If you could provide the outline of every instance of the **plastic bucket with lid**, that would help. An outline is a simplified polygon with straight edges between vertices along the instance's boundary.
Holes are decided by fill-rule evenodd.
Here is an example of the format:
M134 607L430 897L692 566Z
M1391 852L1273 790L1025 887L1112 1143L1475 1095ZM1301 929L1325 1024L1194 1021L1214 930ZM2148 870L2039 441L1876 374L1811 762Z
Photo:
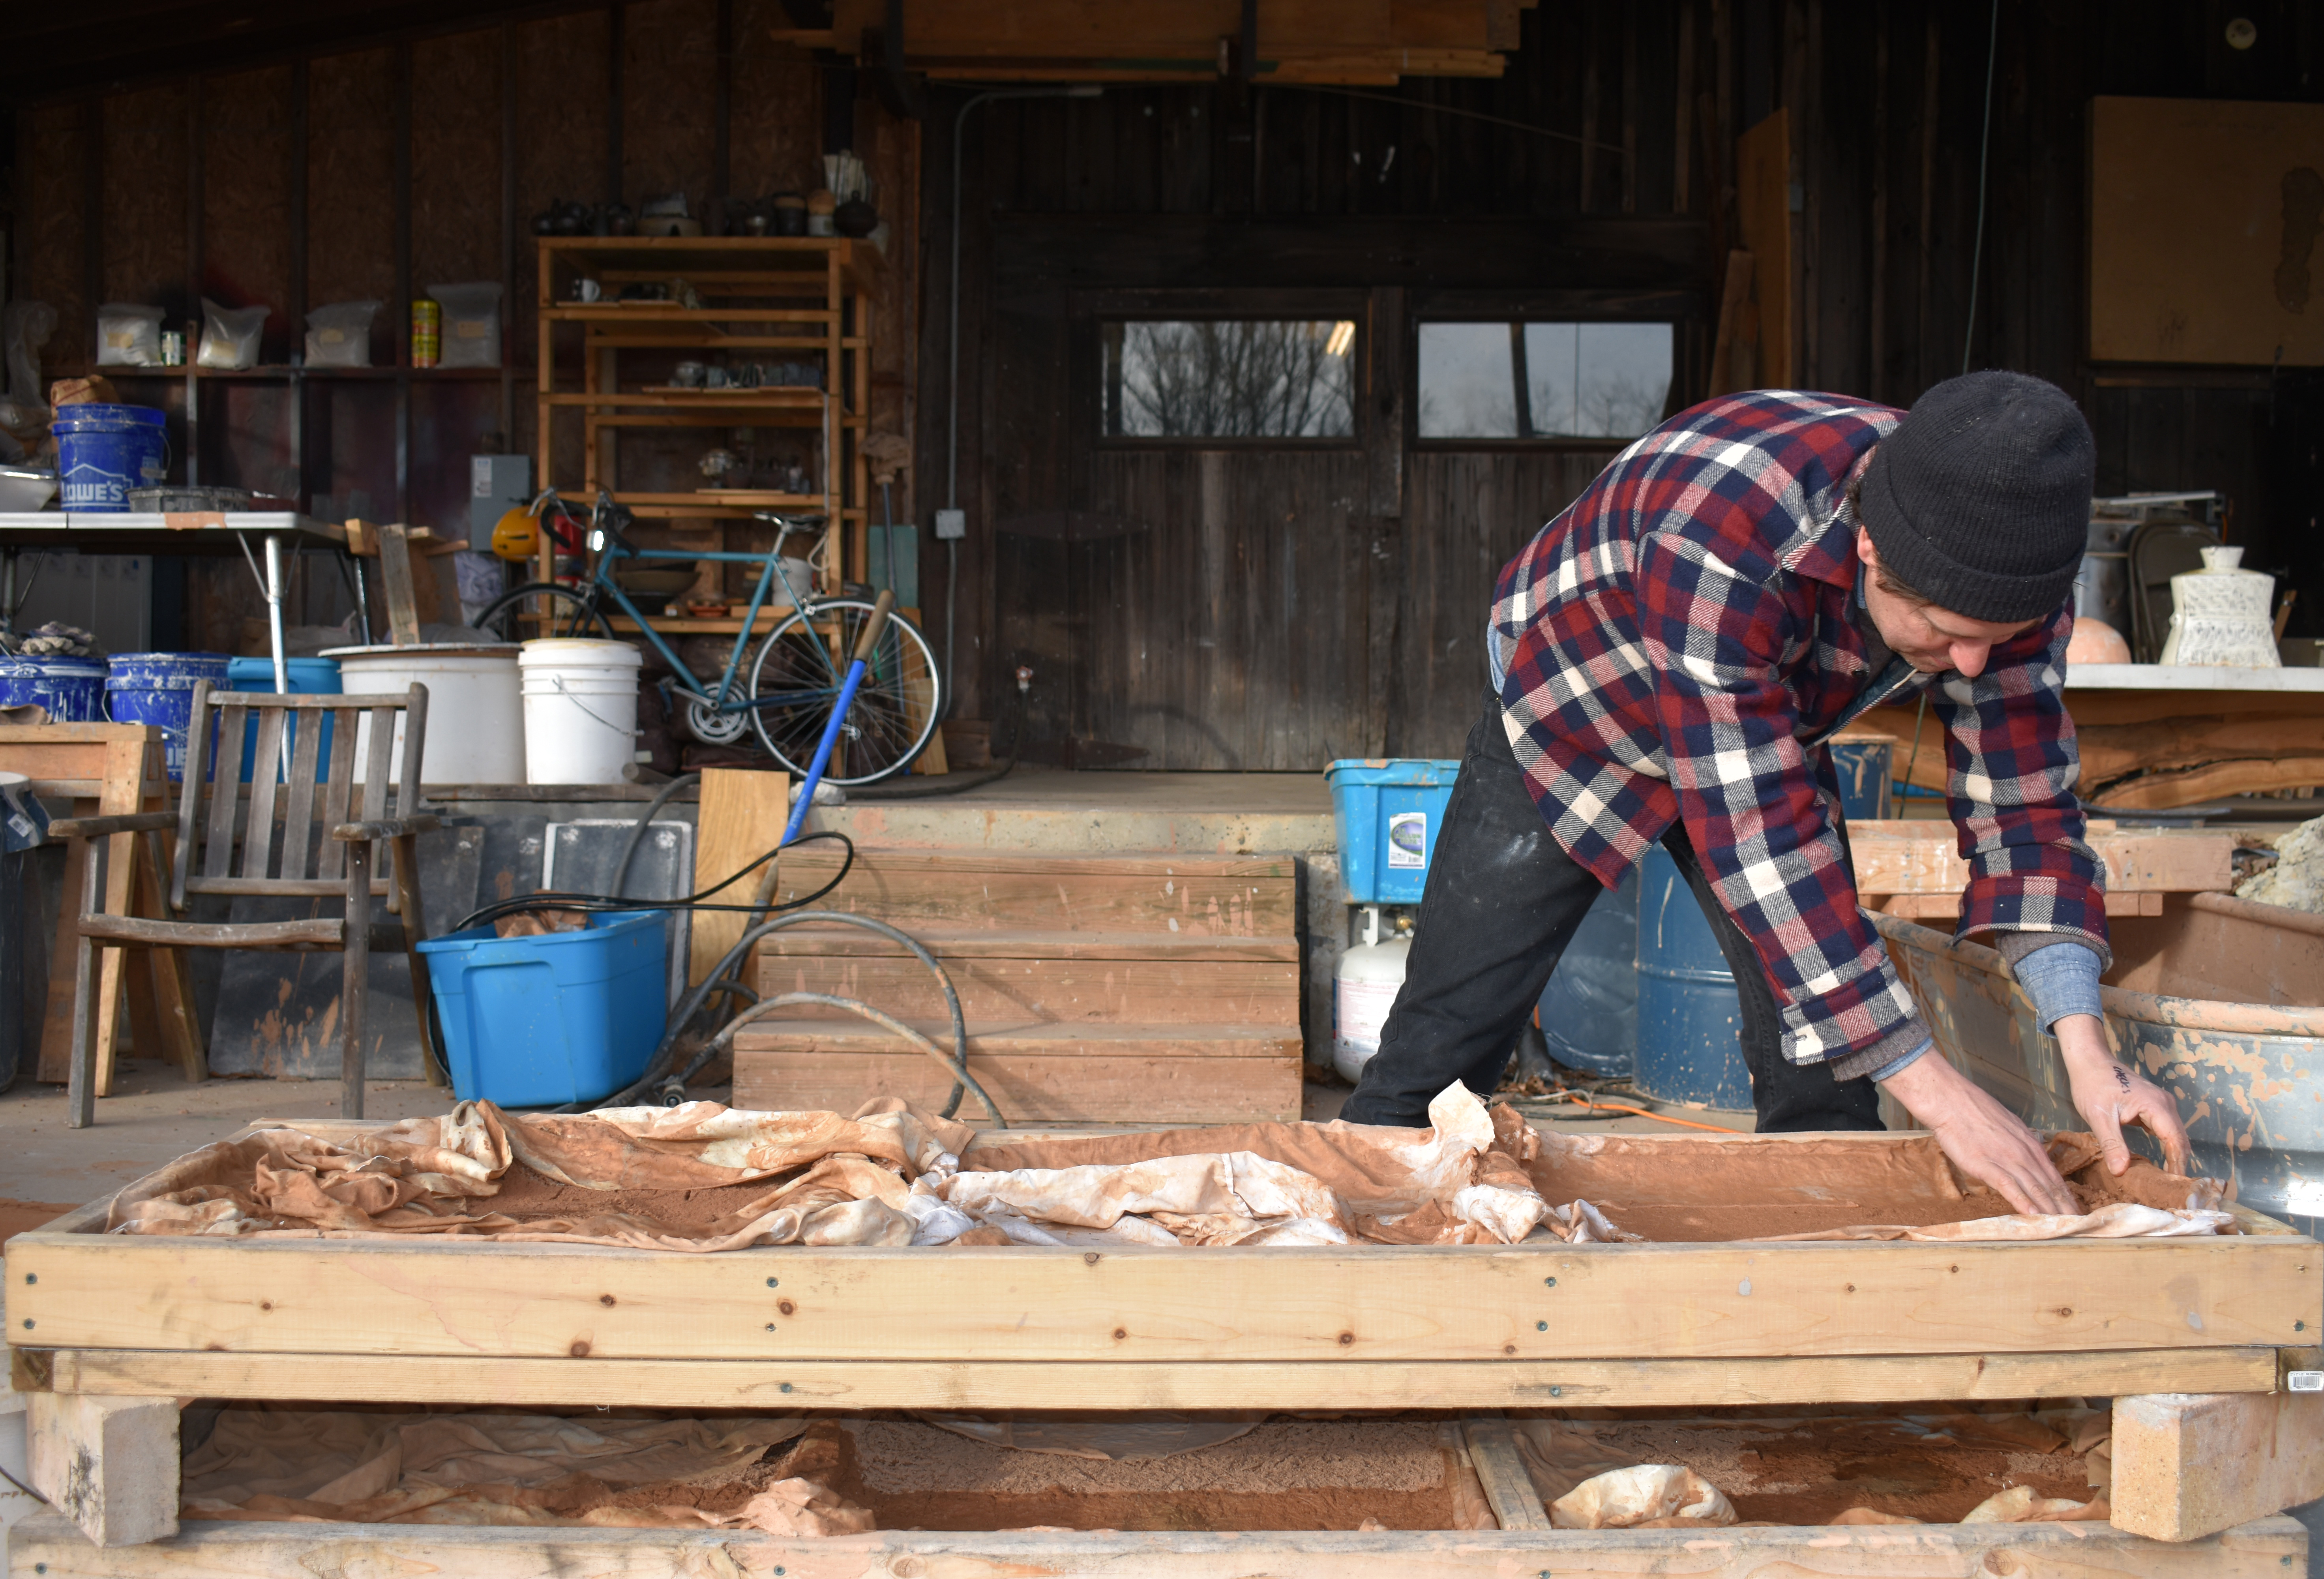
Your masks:
M328 695L339 692L340 667L337 661L319 658L289 658L284 660L290 692L295 695ZM272 658L234 658L228 664L229 688L236 692L273 694L276 688ZM334 721L325 714L318 737L317 763L318 781L328 781ZM254 775L257 745L255 723L245 727L240 781L251 782ZM286 720L285 749L295 753L300 725L305 716L294 713ZM286 776L280 762L275 770L278 782Z
M90 723L106 721L105 703L107 666L104 659L51 656L0 656L0 706L36 705L46 708L50 723Z
M182 781L186 760L192 690L197 682L208 679L214 688L225 688L230 662L227 655L216 653L143 652L114 655L107 659L106 685L109 714L114 722L155 725L162 729L168 777L173 782Z
M518 648L509 643L445 643L408 646L364 646L327 650L320 656L339 661L341 691L348 696L403 695L415 681L428 688L427 727L420 778L426 785L512 784L525 781L525 721L519 694ZM355 762L368 761L368 718L358 730ZM400 760L402 725L399 720L394 760Z
M166 479L170 451L163 411L125 404L89 403L56 408L51 429L57 439L62 508L70 512L127 512L129 489L159 485Z
M622 782L637 756L636 704L641 654L626 642L553 637L523 643L519 661L522 676L526 782L532 784L603 784Z

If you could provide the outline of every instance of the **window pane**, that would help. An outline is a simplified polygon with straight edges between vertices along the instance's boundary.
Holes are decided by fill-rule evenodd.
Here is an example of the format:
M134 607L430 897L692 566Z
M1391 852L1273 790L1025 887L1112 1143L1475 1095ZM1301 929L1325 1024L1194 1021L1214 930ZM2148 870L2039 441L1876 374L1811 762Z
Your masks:
M1268 321L1127 321L1102 325L1104 351L1102 432L1109 436L1158 438L1351 438L1353 434L1354 323L1344 320L1271 320Z
M1674 327L1664 323L1431 323L1420 326L1418 434L1425 439L1632 439L1659 422L1671 384Z

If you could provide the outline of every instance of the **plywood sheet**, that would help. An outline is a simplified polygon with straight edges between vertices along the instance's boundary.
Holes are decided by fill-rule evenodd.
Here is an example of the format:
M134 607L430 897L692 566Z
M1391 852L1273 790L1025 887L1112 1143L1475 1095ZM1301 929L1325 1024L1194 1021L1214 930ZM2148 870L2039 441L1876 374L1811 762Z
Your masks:
M23 234L17 251L23 268L12 297L47 302L57 310L57 326L42 354L44 370L87 366L94 355L94 304L88 300L84 269L86 231L83 190L84 108L79 103L52 103L23 110L18 117L19 151L15 169L22 193Z
M261 362L278 365L287 361L294 338L289 314L291 145L291 69L274 66L208 79L203 97L205 291L227 307L267 304L272 310L263 334ZM285 416L245 411L233 412L222 425L226 448L238 457L217 481L272 493L296 492L296 477L277 477L275 468L287 464L288 450L275 435L286 433ZM269 447L263 456L245 448L254 442ZM237 389L237 403L249 397Z
M165 328L177 328L187 309L187 113L185 87L180 81L107 97L103 112L105 239L103 285L106 300L165 306L172 311Z
M424 292L434 284L500 279L502 272L502 32L497 29L483 29L416 41L412 47L412 265L414 291Z
M391 50L378 49L314 60L309 68L309 308L339 301L374 299L384 303L372 328L372 361L389 365L398 341L395 259L395 170L394 59ZM373 494L378 503L393 498L392 488Z
M2094 361L2324 365L2324 106L2101 97L2092 100L2090 205L2090 356Z
M683 191L691 214L705 218L711 192L715 130L709 112L716 67L716 9L714 0L638 0L623 11L623 197L633 208L646 198ZM691 106L692 113L672 113L679 106Z

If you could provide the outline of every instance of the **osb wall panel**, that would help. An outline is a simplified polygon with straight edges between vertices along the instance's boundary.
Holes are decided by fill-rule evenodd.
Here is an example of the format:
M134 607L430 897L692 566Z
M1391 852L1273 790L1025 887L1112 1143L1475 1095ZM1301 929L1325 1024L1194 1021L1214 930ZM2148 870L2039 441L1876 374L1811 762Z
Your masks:
M605 199L607 143L607 17L601 12L587 12L524 23L515 29L517 57L517 120L522 131L518 153L517 213L528 239L532 217L558 198L594 205ZM515 356L529 367L536 354L537 272L529 241L521 245L515 294L511 309L517 336Z
M45 370L87 365L93 357L93 304L88 300L83 269L85 235L83 192L86 106L70 103L41 106L20 114L17 174L22 205L21 272L15 294L21 299L45 301L58 311L57 326L42 354Z
M373 364L392 365L399 337L393 319L395 287L395 171L394 55L387 48L318 59L309 65L308 300L309 309L336 302L374 299L385 304L373 324Z
M187 294L187 92L181 82L108 97L103 121L103 164L106 212L103 285L106 300L164 306L171 310L168 327L177 328L191 306Z
M411 244L414 291L424 292L435 285L499 279L502 255L502 32L495 28L418 41L412 47Z
M281 66L210 78L204 86L202 106L204 145L204 292L228 308L265 304L272 309L262 345L261 362L277 365L287 362L294 336L290 319L290 207L291 189L291 67Z
M730 182L733 196L753 200L784 190L806 194L821 186L822 74L807 51L774 42L772 30L788 24L780 0L739 0L735 6L730 131Z
M872 429L912 439L918 402L917 309L920 286L915 263L919 255L919 171L921 141L919 123L897 120L876 109L860 109L857 150L867 164L875 185L873 199L888 229L872 310ZM894 519L903 522L917 519L918 496L908 467L893 488Z
M622 119L623 200L635 208L645 198L683 191L691 215L704 217L711 199L715 134L711 110L716 68L716 10L714 0L640 0L625 7L623 25Z

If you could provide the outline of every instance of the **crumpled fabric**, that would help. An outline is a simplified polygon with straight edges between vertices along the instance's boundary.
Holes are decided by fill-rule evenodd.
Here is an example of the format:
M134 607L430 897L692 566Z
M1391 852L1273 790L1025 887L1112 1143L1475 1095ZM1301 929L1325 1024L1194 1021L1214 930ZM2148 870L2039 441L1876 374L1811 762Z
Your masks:
M221 1412L208 1437L184 1459L181 1517L189 1519L429 1524L756 1528L778 1535L818 1537L869 1530L874 1517L816 1480L796 1475L771 1482L735 1510L696 1507L691 1489L731 1482L810 1428L806 1417L694 1419L610 1418L594 1423L558 1417L481 1414L399 1414L230 1408Z
M1742 1242L1825 1241L1912 1241L1932 1242L2043 1241L2067 1238L2160 1238L2208 1235L2228 1232L2236 1222L2231 1213L2217 1210L2158 1208L2128 1202L2115 1202L2081 1214L2015 1214L1928 1226L1863 1225L1752 1240Z
M427 1233L706 1251L777 1244L904 1246L913 1242L927 1213L913 1204L913 1180L953 1168L974 1131L891 1101L871 1103L852 1119L829 1113L765 1113L698 1102L670 1109L635 1107L575 1115L508 1113L488 1102L459 1103L447 1113L403 1121L341 1142L285 1127L204 1147L121 1191L109 1207L108 1232L251 1237ZM557 1217L511 1218L492 1206L509 1168L517 1162L559 1184L605 1193L681 1192L768 1181L768 1190L704 1226L660 1220L630 1201Z
M2112 1513L2107 1498L2102 1495L2083 1502L2069 1498L2043 1498L2029 1486L2013 1486L1988 1498L1960 1520L1960 1524L2050 1522L2109 1521Z
M1650 1464L1610 1471L1588 1479L1548 1506L1554 1528L1572 1529L1647 1528L1728 1526L1738 1522L1738 1514L1725 1495L1694 1471L1683 1465Z

